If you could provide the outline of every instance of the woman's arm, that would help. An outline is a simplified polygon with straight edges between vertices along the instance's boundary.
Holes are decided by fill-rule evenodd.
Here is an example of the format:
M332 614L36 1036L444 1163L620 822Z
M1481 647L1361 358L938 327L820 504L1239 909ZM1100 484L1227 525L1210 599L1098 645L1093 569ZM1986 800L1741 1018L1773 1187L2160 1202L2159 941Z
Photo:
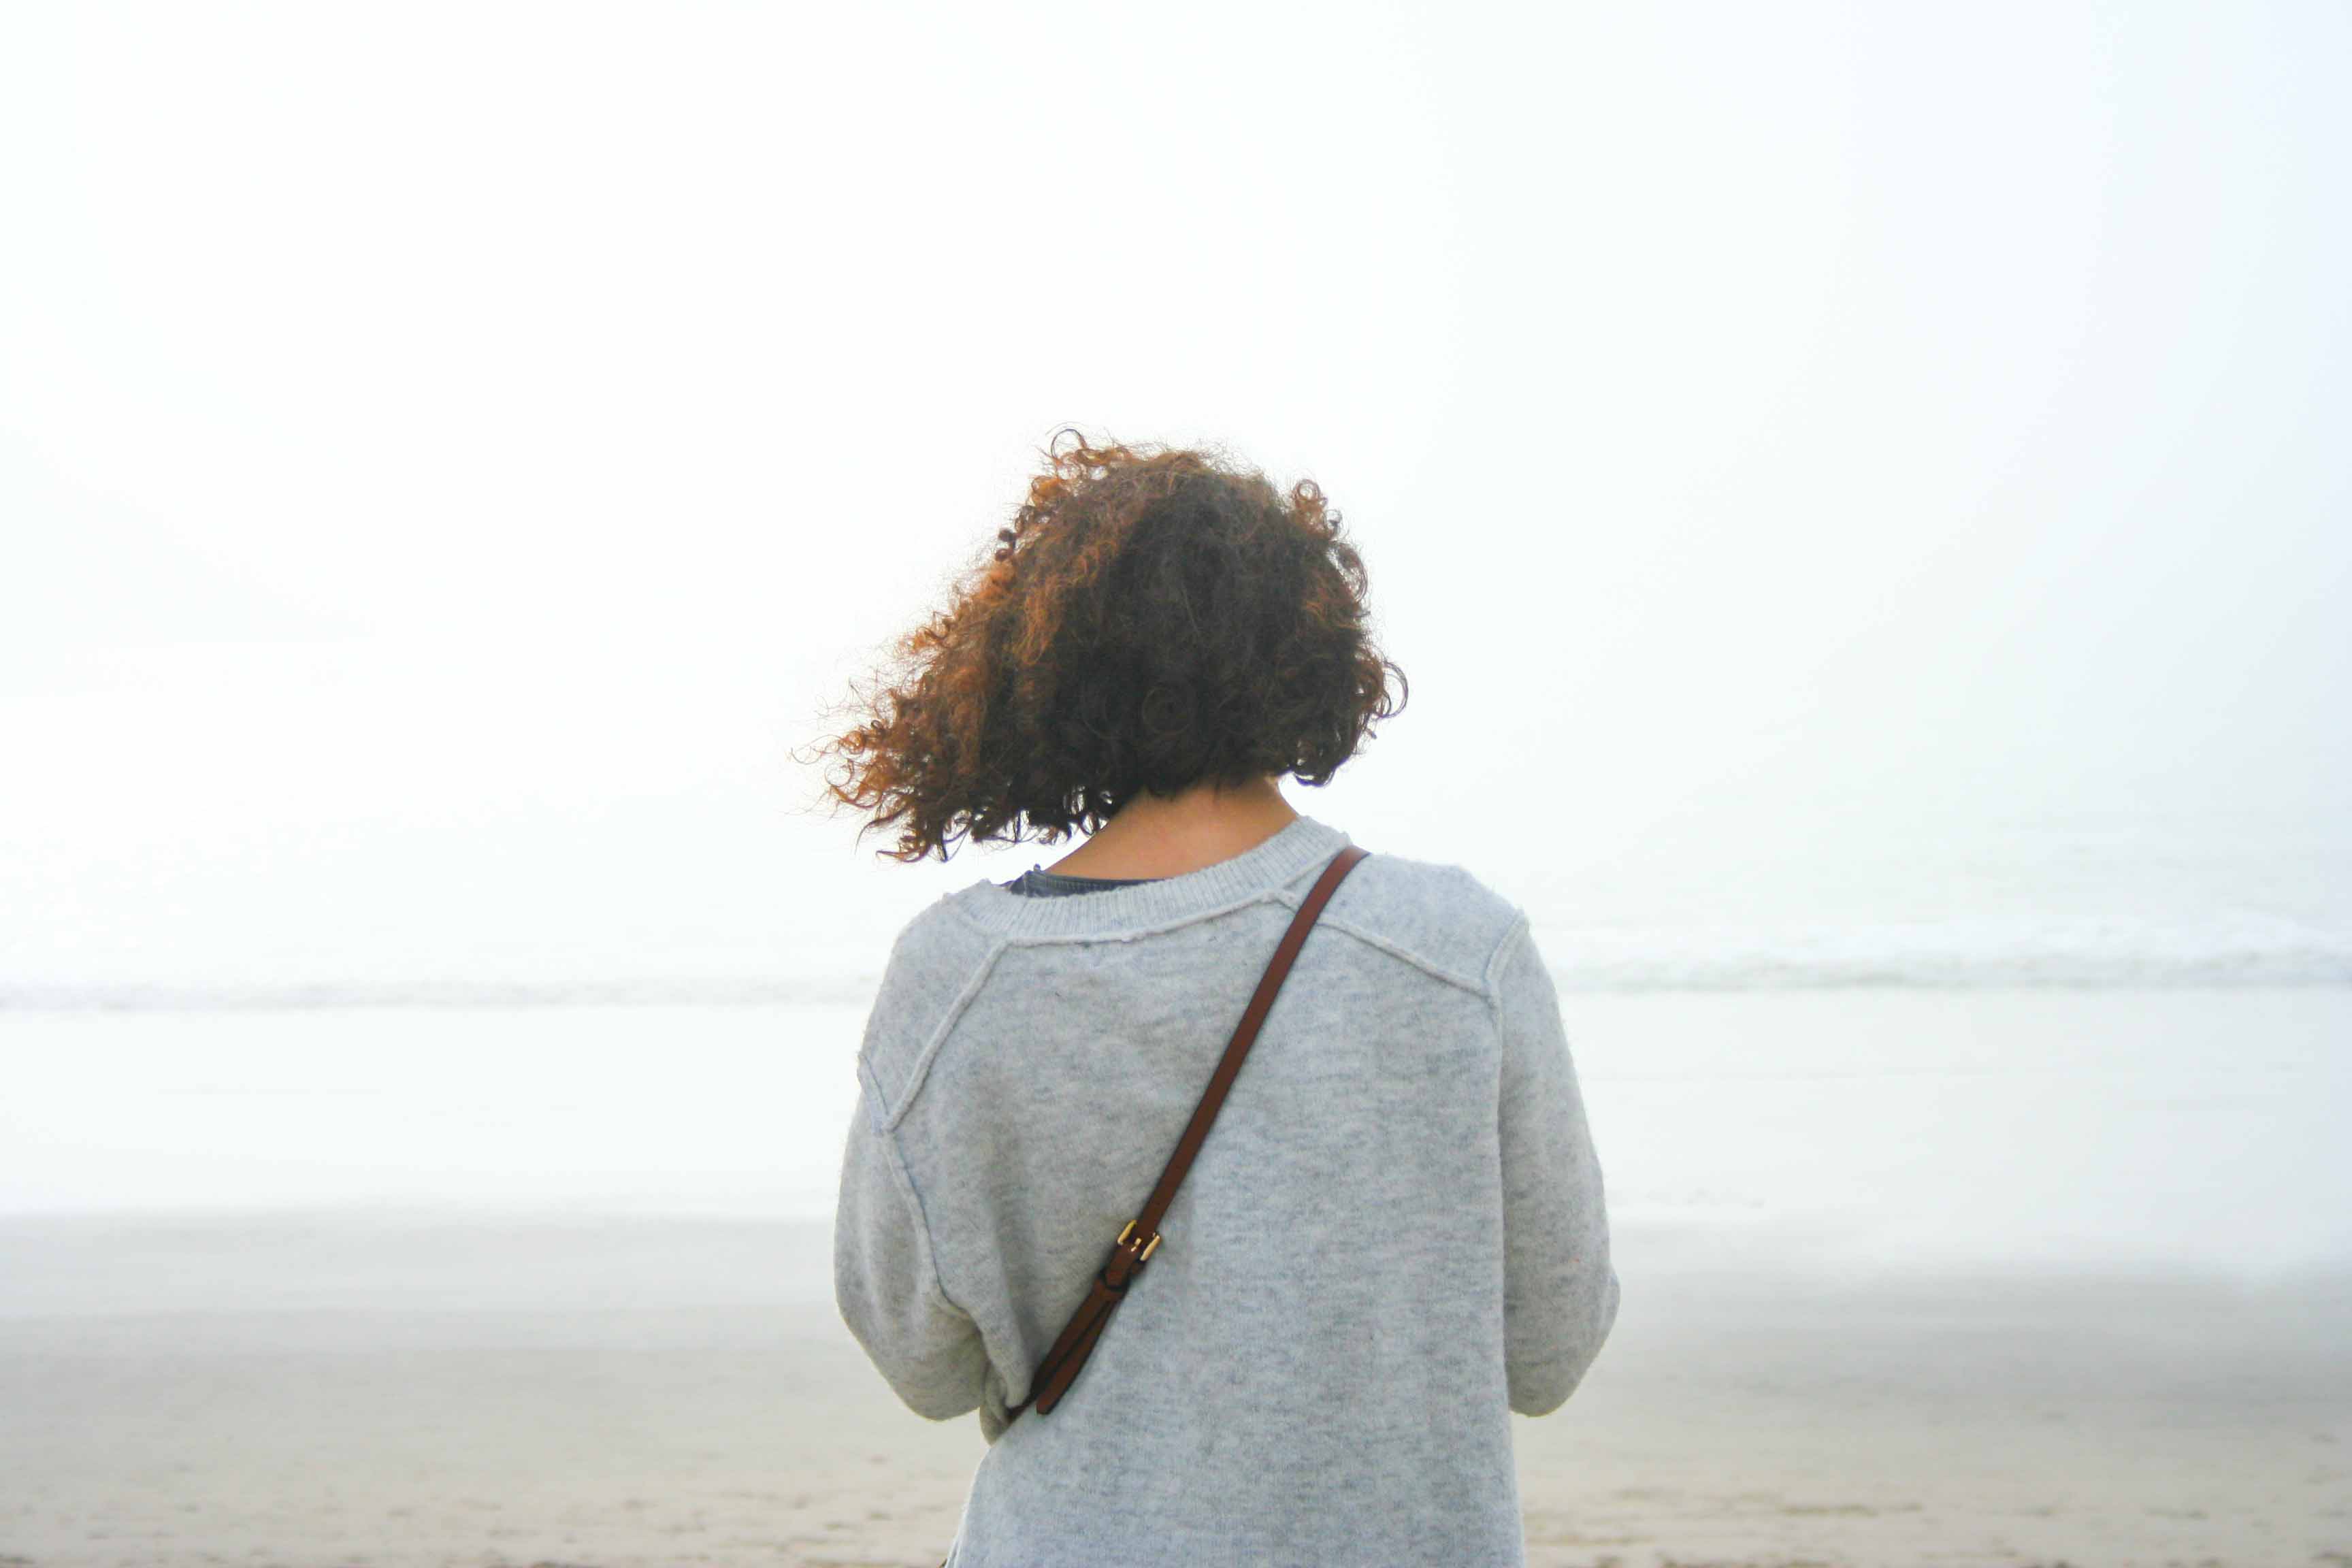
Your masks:
M1490 962L1488 988L1498 1026L1502 1056L1499 1115L1505 1216L1505 1341L1510 1409L1524 1415L1546 1415L1566 1403L1599 1353L1616 1317L1621 1289L1611 1259L1602 1175L1589 1129L1553 983L1524 911Z
M870 1068L862 1054L858 1060L861 1091L845 1150L834 1243L835 1297L842 1318L892 1389L914 1412L937 1421L954 1418L980 1407L988 1363L980 1330L972 1319L947 1296L940 1281L923 1209L891 1130L883 1126Z

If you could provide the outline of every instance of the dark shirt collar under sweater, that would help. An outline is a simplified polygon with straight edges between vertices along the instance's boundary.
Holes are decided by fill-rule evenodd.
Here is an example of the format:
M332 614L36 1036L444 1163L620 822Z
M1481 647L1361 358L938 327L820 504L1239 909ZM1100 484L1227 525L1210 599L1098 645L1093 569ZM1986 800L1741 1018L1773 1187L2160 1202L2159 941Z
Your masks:
M1108 888L1162 879L1104 879L1059 873L1048 870L1039 865L1017 878L1000 885L1017 894L1027 896L1060 896L1079 895Z

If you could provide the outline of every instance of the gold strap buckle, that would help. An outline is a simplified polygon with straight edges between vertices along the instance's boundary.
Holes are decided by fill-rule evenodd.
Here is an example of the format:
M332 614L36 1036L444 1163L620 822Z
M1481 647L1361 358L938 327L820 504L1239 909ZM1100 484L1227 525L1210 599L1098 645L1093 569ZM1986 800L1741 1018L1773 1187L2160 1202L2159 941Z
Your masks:
M1139 1264L1148 1259L1161 1239L1160 1234L1155 1230L1135 1259ZM1116 1245L1126 1247L1139 1221L1131 1218L1121 1231Z

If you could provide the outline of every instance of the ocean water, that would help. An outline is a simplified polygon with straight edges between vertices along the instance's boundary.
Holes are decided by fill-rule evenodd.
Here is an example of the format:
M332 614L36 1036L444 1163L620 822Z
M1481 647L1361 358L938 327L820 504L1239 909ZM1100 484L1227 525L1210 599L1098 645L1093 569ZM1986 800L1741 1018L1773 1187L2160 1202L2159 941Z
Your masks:
M875 861L874 851L722 811L699 823L666 803L613 821L406 837L325 837L311 853L254 859L215 846L165 872L125 852L123 865L26 862L23 898L0 901L0 1014L75 1008L187 1010L341 1006L479 1008L551 1005L864 1005L898 927L929 900L984 877L1002 881L1067 850L1031 843L910 866ZM1460 864L1529 910L1559 984L1580 993L1870 988L2352 986L2352 837L2339 825L2277 816L2166 813L2153 808L1993 817L1854 799L1711 807L1704 816L1584 820L1523 843L1509 825L1386 820L1301 793L1297 805L1379 851Z
M2352 862L2338 841L2292 823L2109 814L1960 826L1822 807L1581 837L1575 850L1433 848L1402 829L1350 828L1371 847L1460 861L1529 910L1559 984L1616 1214L1731 1258L1748 1246L1851 1268L2113 1260L2266 1271L2352 1258ZM464 899L431 863L413 887L345 865L299 942L263 926L276 904L130 903L84 889L78 928L16 910L0 954L0 1215L256 1211L829 1218L856 1081L852 1060L894 929L939 893L1058 857L1024 848L914 868L826 856L746 867L716 842L662 864L726 870L728 897L674 899L657 921L621 880L588 898L523 897L512 867ZM1339 824L1351 815L1309 798L1303 808Z
M1570 994L1562 1003L1614 1217L1722 1258L1854 1271L2112 1264L2196 1267L2252 1277L2352 1260L2352 987L1872 988ZM864 1005L755 1004L22 1011L0 1015L11 1083L0 1105L0 1214L298 1211L321 1215L831 1217Z

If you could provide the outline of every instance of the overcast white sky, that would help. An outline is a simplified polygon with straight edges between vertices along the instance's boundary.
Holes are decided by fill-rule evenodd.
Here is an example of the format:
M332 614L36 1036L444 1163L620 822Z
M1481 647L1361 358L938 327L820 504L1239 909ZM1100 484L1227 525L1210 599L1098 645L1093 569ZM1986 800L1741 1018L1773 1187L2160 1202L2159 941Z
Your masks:
M1328 794L1292 796L1373 847L1468 863L1515 895L1740 879L1769 830L1800 868L2021 821L2109 824L2229 863L2342 865L2351 789L2352 278L2352 16L2340 6L79 6L0 14L0 982L317 980L377 974L760 973L814 931L859 945L940 890L1065 853L1043 845L913 870L860 856L791 759L866 658L992 541L1056 425L1135 440L1209 441L1328 490L1368 557L1377 616L1413 700Z

